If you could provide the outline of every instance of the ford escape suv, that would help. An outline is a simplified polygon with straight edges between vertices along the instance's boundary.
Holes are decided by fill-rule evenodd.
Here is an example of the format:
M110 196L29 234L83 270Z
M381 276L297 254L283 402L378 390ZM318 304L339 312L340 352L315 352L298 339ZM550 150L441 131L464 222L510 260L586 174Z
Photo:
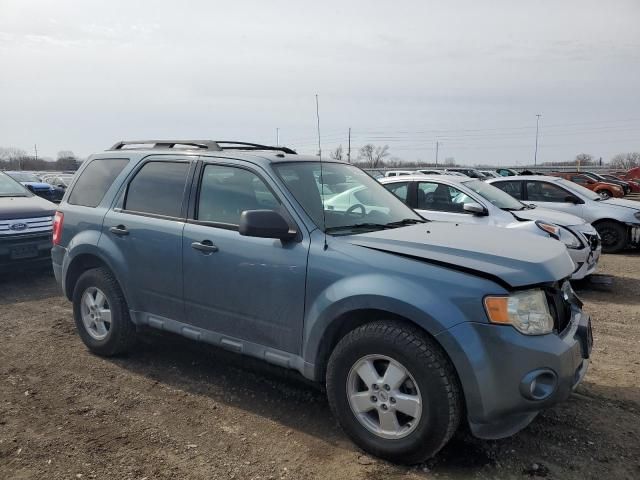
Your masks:
M108 357L133 349L139 325L160 329L299 371L305 377L325 385L330 406L346 433L364 450L395 462L419 462L439 452L463 421L480 438L498 438L511 435L528 425L539 411L565 399L586 374L592 343L589 320L567 280L574 266L562 243L500 228L425 221L365 172L349 164L299 155L287 148L232 142L157 140L119 143L85 161L55 214L52 255L55 275L72 305L79 336L92 352ZM351 204L337 208L330 205L332 194L363 185Z

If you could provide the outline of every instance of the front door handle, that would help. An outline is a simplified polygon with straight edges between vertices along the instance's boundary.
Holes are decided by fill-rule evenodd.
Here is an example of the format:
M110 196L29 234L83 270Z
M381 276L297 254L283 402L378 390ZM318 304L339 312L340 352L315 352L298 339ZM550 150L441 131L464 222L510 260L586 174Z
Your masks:
M204 253L213 253L218 251L218 247L214 245L211 241L207 240L203 240L202 242L194 242L191 244L192 248L193 248L200 251Z
M114 226L109 229L111 233L122 236L128 235L129 231L127 229L124 225L116 225L118 226Z

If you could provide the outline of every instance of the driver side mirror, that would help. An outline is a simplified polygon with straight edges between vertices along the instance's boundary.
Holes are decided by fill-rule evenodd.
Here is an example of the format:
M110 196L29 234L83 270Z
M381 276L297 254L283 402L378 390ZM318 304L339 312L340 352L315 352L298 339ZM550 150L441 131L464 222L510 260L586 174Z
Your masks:
M587 182L586 183L590 185L592 185L596 183L594 180L587 180Z
M581 204L584 202L579 198L577 196L571 195L567 195L564 200L566 203Z
M240 235L253 237L279 239L283 241L294 239L297 235L296 230L290 230L289 224L281 214L273 210L246 210L241 213L239 225L239 231Z
M475 215L483 216L488 214L487 210L481 205L479 203L471 202L469 203L465 203L463 206L463 211L471 213Z

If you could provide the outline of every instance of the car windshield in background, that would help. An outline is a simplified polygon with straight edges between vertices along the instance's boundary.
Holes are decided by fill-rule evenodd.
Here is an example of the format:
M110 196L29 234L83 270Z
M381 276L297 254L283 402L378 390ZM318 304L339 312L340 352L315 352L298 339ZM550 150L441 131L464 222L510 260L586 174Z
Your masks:
M0 172L0 196L4 197L11 196L28 196L29 194L27 190L19 183L12 178L7 175Z
M580 194L592 200L597 201L603 200L599 194L594 192L571 181L564 179L559 179L558 182L560 184L564 187L575 192Z
M275 170L292 194L319 228L325 223L326 233L343 234L358 233L402 226L425 221L365 172L354 166L328 162L322 164L322 175L319 162L289 162L274 165Z
M9 174L9 175L16 180L20 182L32 182L41 183L41 181L34 175L29 173L19 172L13 172Z
M527 208L525 205L500 189L495 187L480 180L474 180L466 182L461 182L467 187L487 200L497 207L506 210L522 210Z

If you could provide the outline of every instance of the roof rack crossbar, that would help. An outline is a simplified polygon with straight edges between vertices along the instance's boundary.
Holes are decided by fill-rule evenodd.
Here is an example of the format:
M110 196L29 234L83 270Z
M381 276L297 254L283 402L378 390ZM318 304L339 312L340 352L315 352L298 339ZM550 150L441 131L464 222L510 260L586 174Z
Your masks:
M215 142L224 150L258 150L281 151L285 153L292 154L297 154L297 152L290 148L282 146L271 146L247 142L233 141L220 140Z

